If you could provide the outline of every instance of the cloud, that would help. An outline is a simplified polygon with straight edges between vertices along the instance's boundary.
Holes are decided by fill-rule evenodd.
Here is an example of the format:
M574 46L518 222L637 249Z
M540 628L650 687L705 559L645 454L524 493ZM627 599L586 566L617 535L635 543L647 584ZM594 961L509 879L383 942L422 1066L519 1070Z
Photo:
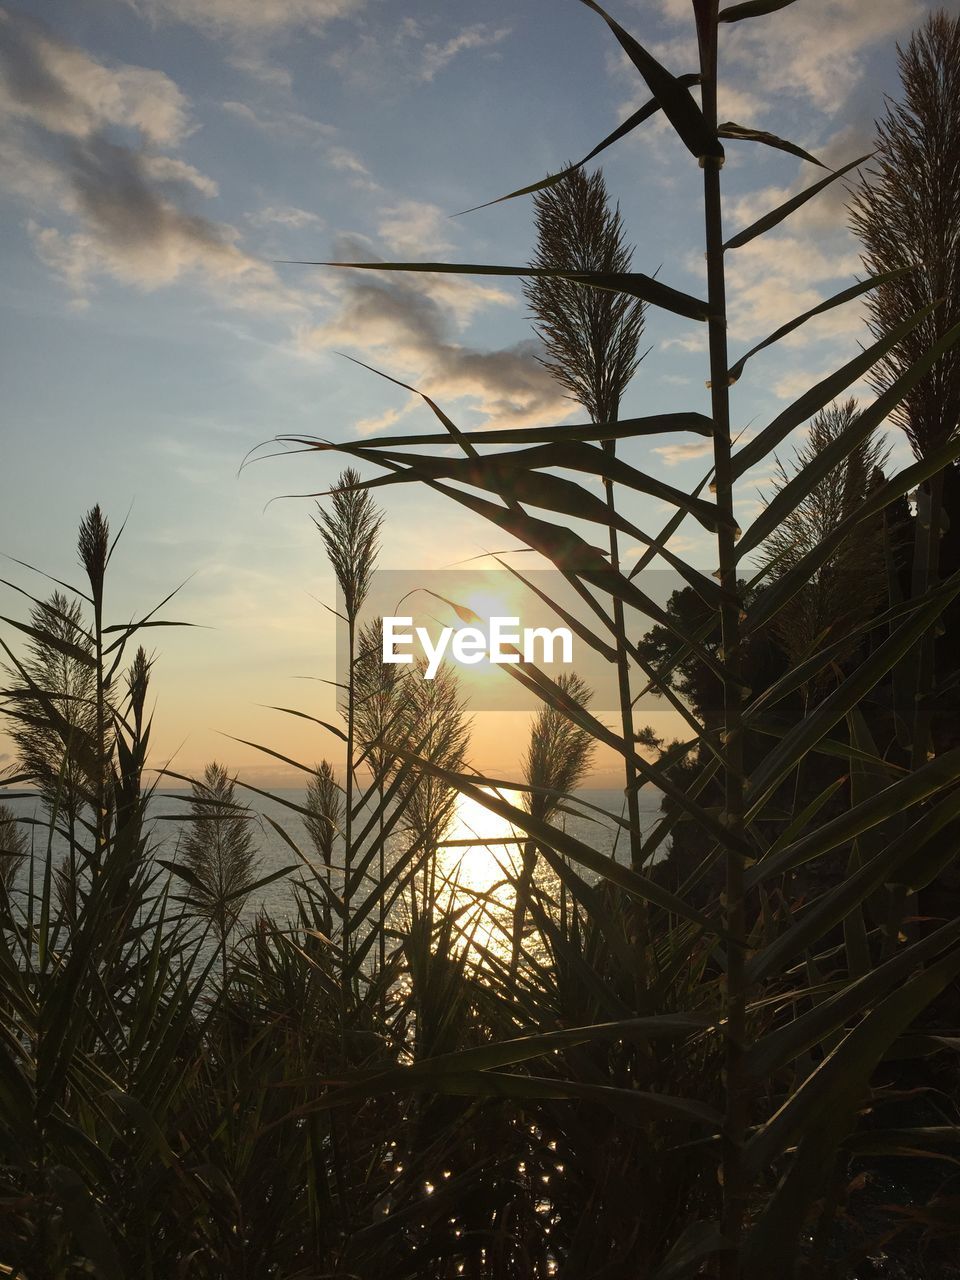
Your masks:
M35 20L0 10L0 120L9 189L28 204L30 215L27 225L37 255L82 301L94 279L103 275L150 290L192 272L235 304L272 311L296 309L298 304L278 283L271 268L243 250L237 229L199 213L193 203L217 197L217 182L174 153L190 131L188 102L177 86L162 73L130 65L110 66L67 44Z
M227 54L227 62L237 70L253 78L270 89L291 92L294 78L289 70L271 59L267 51L247 45L241 48L235 48Z
M111 67L62 42L39 23L2 14L3 33L18 58L6 61L0 105L0 160L6 160L5 178L29 208L27 227L39 260L63 279L81 305L100 279L109 278L148 291L183 281L197 282L219 303L278 318L302 355L350 348L447 402L518 424L564 419L572 407L536 358L537 346L532 340L486 350L467 343L463 333L481 311L514 303L511 295L495 284L441 275L399 278L362 273L329 273L321 282L286 288L271 265L246 249L240 229L207 213L210 202L217 200L217 183L178 152L191 130L188 101L170 79L134 66ZM438 207L422 201L383 196L383 207L368 209L377 241L352 236L320 256L357 260L420 256L426 243L434 252L449 249L450 223ZM230 101L224 108L249 126L274 135L309 137L329 165L372 191L381 192L359 156L337 142L335 130L305 116ZM248 227L301 230L320 225L314 214L295 206L268 203L244 220ZM469 29L467 39L436 46L431 55L436 68L463 48L490 44L500 34ZM411 410L410 401L360 425L366 430L380 429Z
M836 114L850 98L865 72L867 54L880 43L893 41L921 20L929 7L921 0L877 0L873 4L860 0L805 0L762 19L741 21L723 30L723 58L729 80L735 84L750 83L749 93L754 102L777 101L785 95L803 98L825 114ZM660 14L671 23L681 23L688 32L692 26L689 0L660 0Z
M844 356L837 353L831 361L814 367L800 366L781 374L773 383L771 389L777 398L789 402L798 399L815 385L835 372L844 361ZM869 383L865 378L843 390L843 397L852 395L858 398L872 395ZM850 357L855 353L855 349L851 343Z
M789 320L818 305L863 275L860 246L848 228L847 207L856 170L848 178L835 181L792 215L781 226L726 255L731 336L745 342L764 337ZM798 163L793 182L760 188L728 200L725 213L730 233L748 226L824 176L808 164ZM864 303L854 301L810 321L782 342L793 349L828 340L852 340L863 331ZM828 165L840 167L865 151L870 144L856 125L829 137L818 153Z
M369 171L366 166L356 154L348 148L343 146L336 146L330 148L327 154L327 160L334 169L364 178L369 177Z
M221 108L231 116L283 145L301 147L304 143L318 148L331 169L348 176L353 186L369 192L380 191L380 185L371 175L367 167L355 152L337 142L338 132L337 128L299 112L288 109L275 109L259 105L255 109L246 102L235 100L221 102Z
M316 120L302 113L287 109L253 108L247 103L236 100L226 100L220 104L224 111L261 132L281 141L299 144L306 141L315 144L328 144L338 135L335 127Z
M832 294L852 283L862 264L853 238L842 232L819 244L810 236L781 234L757 239L727 255L730 333L744 343L765 337L786 322L819 304ZM862 308L855 302L833 310L807 323L784 341L791 346L801 346L828 338L850 337L862 328Z
M312 212L293 206L268 206L254 214L246 215L251 225L258 227L281 226L296 230L307 228L319 229L324 226L324 220Z
M158 179L152 159L98 137L72 144L63 149L61 172L68 186L72 209L82 225L81 231L65 234L53 227L31 226L36 249L46 263L65 277L74 289L81 291L90 277L101 272L149 289L171 282L188 270L199 269L217 280L237 280L246 275L266 283L270 270L244 253L237 245L238 234L231 228L183 209L172 196L172 191L185 185L183 177ZM185 184L196 187L195 178Z
M239 35L271 34L299 27L318 30L334 19L350 17L364 8L364 0L130 0L134 7L153 20L171 20L180 21L213 33L224 32Z
M706 334L698 331L661 340L659 347L661 351L673 349L678 349L686 353L705 353L708 349L708 339Z
M662 458L667 466L671 467L702 458L713 458L713 440L702 439L653 447L652 452ZM752 438L751 433L746 431L734 434L736 447L742 446Z
M466 28L455 36L441 43L429 42L424 46L418 78L428 83L455 58L464 51L478 49L491 48L502 42L512 32L510 27L492 28L485 24L475 24Z
M713 444L711 440L705 439L688 442L658 446L654 447L652 452L662 458L667 466L674 466L700 458L713 457Z
M399 19L388 27L381 25L374 31L367 25L361 30L352 32L346 42L328 56L328 63L355 85L376 90L379 101L402 86L429 84L456 59L472 51L487 51L488 56L500 56L493 52L511 33L512 27L475 23L448 34L449 27L443 13L417 20L409 16Z
M433 251L447 250L451 245L447 233L450 223L449 217L437 206L408 198L382 210L378 223L378 234L400 253L422 256L427 245Z
M765 108L765 104L761 96L750 90L729 82L718 85L718 118L720 122L734 121L738 123L754 121L760 117Z
M163 72L136 66L107 67L80 49L63 42L38 21L0 8L0 114L10 119L31 121L54 133L78 139L87 138L110 125L136 129L146 141L161 147L175 146L183 140L188 128L188 105L178 86Z
M402 408L389 408L381 413L356 422L356 431L362 435L373 435L386 430L395 425L420 403L419 397L411 397L406 406Z
M869 171L871 163L868 159L841 178L832 182L790 216L785 226L792 232L800 230L811 233L817 243L822 243L823 233L842 232L848 221L847 209L852 189L856 187L861 176ZM822 169L815 169L808 163L798 162L794 179L791 183L755 189L746 194L727 199L725 216L738 229L751 223L829 175ZM830 169L841 169L872 151L875 144L873 127L855 123L846 126L815 148L817 156Z
M530 340L494 350L477 349L459 341L459 331L479 308L511 301L507 294L467 279L425 275L421 277L346 271L337 278L338 304L326 323L300 331L304 350L349 348L392 375L412 383L445 406L460 400L487 416L519 426L561 420L571 412L571 404L536 358L537 344ZM335 255L339 260L375 260L368 243L351 237L336 244ZM363 430L380 429L397 421L404 409L362 423Z
M188 163L176 157L140 153L143 175L149 180L161 184L168 184L190 187L209 198L217 196L219 191L217 182Z
M791 6L764 23L745 21L734 26L725 48L725 57L756 75L759 87L771 95L791 93L805 98L822 111L833 115L843 107L864 75L866 56L879 43L892 41L925 17L926 5L920 0L885 0L881 3L864 4L861 0L806 0L801 4Z

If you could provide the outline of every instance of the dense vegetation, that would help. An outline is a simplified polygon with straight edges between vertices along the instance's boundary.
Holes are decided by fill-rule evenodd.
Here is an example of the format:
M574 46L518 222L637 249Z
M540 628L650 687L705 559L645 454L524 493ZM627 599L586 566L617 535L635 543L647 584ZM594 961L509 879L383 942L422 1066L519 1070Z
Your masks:
M315 723L329 759L304 764L303 844L278 825L291 865L263 876L236 781L217 763L190 783L178 851L157 856L147 705L152 666L140 639L162 616L109 624L109 566L116 544L98 507L80 525L81 585L31 597L28 622L10 622L4 706L20 761L6 792L38 794L45 820L31 824L0 808L0 1273L32 1280L147 1277L615 1278L953 1276L957 1231L960 748L956 745L960 571L960 324L960 23L934 16L901 54L903 102L890 104L850 213L871 274L733 362L728 354L724 260L854 168L828 171L794 143L716 118L718 41L726 23L756 21L793 0L749 0L718 14L717 0L692 0L701 66L678 79L592 0L583 0L605 23L654 95L598 152L661 110L702 172L708 296L700 299L636 272L601 179L577 165L515 194L536 197L538 247L530 268L355 263L358 268L498 273L523 277L547 363L587 413L585 426L464 432L426 395L441 431L348 444L296 441L387 472L372 480L348 466L319 505L315 522L337 580L349 653L338 723ZM621 716L616 729L592 715L586 684L521 663L508 671L541 700L512 803L498 783L469 771L467 708L448 669L432 682L379 663L379 624L363 616L382 526L370 489L385 482L424 484L430 503L458 502L547 559L579 594L590 621L573 620L578 636L616 669ZM870 343L744 443L731 440L730 394L752 358L815 315L862 297L870 309ZM652 307L707 326L711 412L618 418ZM724 145L775 146L822 169L814 184L756 223L725 239L721 185ZM502 853L503 881L467 903L438 858L459 794L506 820L519 832L517 857ZM623 760L625 858L617 861L564 828L597 743ZM633 442L684 430L712 441L713 468L693 495L665 484L622 457ZM758 517L742 532L736 518L736 481L806 423L811 428ZM656 690L690 727L686 740L666 745L633 719L642 689ZM669 548L687 517L714 535L719 573L708 577ZM289 877L292 917L244 924L242 908L274 876ZM675 510L664 529L647 535L630 518L632 493L654 495ZM643 570L664 561L684 583L664 609L644 592ZM916 461L893 475L878 431L889 421L908 434ZM642 831L635 796L649 782L664 794L661 820ZM620 534L648 548L628 574L619 559ZM876 396L858 404L849 389L867 377ZM602 548L569 525L589 521Z

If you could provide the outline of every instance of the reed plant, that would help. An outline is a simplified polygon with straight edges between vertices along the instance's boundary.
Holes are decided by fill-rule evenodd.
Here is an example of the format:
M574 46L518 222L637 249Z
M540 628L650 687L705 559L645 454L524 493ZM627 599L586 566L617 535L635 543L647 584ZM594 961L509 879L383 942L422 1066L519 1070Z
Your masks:
M673 631L685 656L693 655L713 673L721 690L719 732L698 727L703 765L693 782L675 783L670 765L651 765L640 756L629 723L616 734L581 712L575 717L670 799L671 812L642 843L646 863L683 819L697 832L705 865L723 865L723 894L704 914L663 890L641 867L623 868L464 774L418 762L562 857L597 872L658 913L655 934L674 919L691 927L686 947L708 937L719 974L710 1011L723 1054L722 1095L706 1129L716 1141L715 1194L709 1194L658 1263L672 1274L693 1274L709 1257L718 1275L753 1278L805 1267L804 1232L832 1212L821 1181L857 1139L857 1118L875 1069L910 1024L960 973L953 923L881 953L868 935L837 950L833 932L884 886L920 888L957 856L953 840L938 839L958 814L958 759L952 752L930 758L928 734L915 732L912 768L904 774L861 729L872 693L928 649L940 616L960 590L960 577L921 576L910 599L867 618L852 634L879 632L878 642L852 673L836 668L837 645L848 646L852 636L819 642L803 662L766 688L754 689L744 655L751 637L770 625L845 544L893 503L957 461L960 449L951 430L915 463L854 500L844 515L780 576L750 569L749 559L847 458L851 468L876 429L921 387L934 385L960 332L952 322L930 334L929 317L945 315L940 290L878 327L873 344L807 391L739 448L731 435L731 393L750 361L819 314L910 279L911 265L883 269L791 321L736 360L728 353L727 257L769 231L864 162L862 157L833 172L792 141L718 118L720 36L728 24L762 21L792 0L750 0L721 11L716 0L692 0L700 67L689 77L675 76L595 0L581 1L602 20L653 96L587 159L661 111L701 171L707 291L698 297L636 271L540 258L530 267L425 262L328 264L355 270L506 276L527 280L532 293L548 281L640 300L706 327L710 410L568 427L463 432L426 396L444 431L334 446L352 458L389 469L389 483L420 483L482 516L579 582L604 608L590 640L600 653L617 637L610 606L630 606ZM659 537L647 538L641 568L660 557L677 566L668 539L691 516L714 535L718 570L712 579L686 563L681 572L708 609L704 627L687 633L643 592L637 573L628 576L568 524L571 514L613 533L614 515L594 504L589 488L553 473L570 471L665 499L677 512ZM930 336L879 383L877 397L858 410L781 488L745 530L738 524L736 482L801 426L922 332ZM727 145L772 147L801 157L822 171L812 185L732 235L725 228L721 174ZM680 430L708 436L714 449L710 498L669 488L603 447L609 440L636 440ZM807 756L828 746L848 758L857 778L846 811L828 816L825 795L794 806L771 835L772 810ZM797 913L776 908L789 901L787 873L851 843L859 851L845 876ZM776 703L832 671L826 688L753 764L744 746ZM555 683L528 671L530 683L550 705L572 710ZM581 164L502 198L560 189ZM433 1086L442 1090L449 1065L436 1065ZM456 444L462 457L422 450ZM931 686L921 658L920 703ZM530 1089L522 1074L513 1074L515 1088ZM720 645L703 647L716 627ZM830 997L815 995L826 979Z
M589 406L586 424L464 431L427 395L439 431L304 446L350 459L316 513L351 637L336 721L284 707L317 731L319 768L262 745L303 776L305 797L275 796L290 821L263 816L292 863L256 879L244 848L243 894L289 875L290 913L206 909L201 862L161 847L148 778L150 658L137 644L156 609L132 623L107 622L113 540L99 507L83 520L79 548L86 581L11 627L5 709L48 746L22 758L6 786L30 789L41 813L0 834L25 861L0 898L0 1265L21 1280L145 1276L526 1280L852 1277L893 1249L898 1223L857 1210L866 1172L883 1160L947 1170L911 1221L934 1233L949 1211L958 1126L952 1006L960 969L960 924L935 896L911 918L903 910L956 866L960 754L925 731L931 685L924 652L960 591L960 573L942 567L899 592L894 564L885 598L862 600L839 634L820 627L778 668L755 661L783 619L852 547L874 543L890 512L960 459L953 428L893 475L864 479L875 431L944 369L960 326L927 324L945 314L938 291L878 321L870 342L741 443L730 432L735 385L813 317L909 278L910 265L883 266L741 354L729 354L726 261L857 166L831 171L792 141L717 117L719 45L728 25L769 21L792 0L692 1L699 66L676 76L594 0L582 0L638 72L652 95L593 155L662 112L702 183L706 290L692 295L619 261L523 266L362 263L355 269L477 273L549 282L644 303L648 328L661 308L706 331L710 408L624 419ZM389 689L370 664L377 622L361 617L381 521L368 491L382 483L426 485L431 502L457 502L553 565L578 592L577 636L638 690L659 691L681 715L689 736L665 751L624 714L612 725L593 712L583 686L519 661L507 673L541 701L523 773L506 780L469 768L467 707L451 672L429 683L415 669ZM520 918L458 882L444 843L458 796L488 809L537 860L502 872ZM812 185L733 235L725 228L722 170L726 147L785 150L818 170ZM576 788L592 749L616 754L632 792L653 783L666 805L642 830L633 813L599 813ZM689 494L639 466L636 446L678 431L711 443L712 475ZM741 530L743 476L820 413L830 428ZM846 473L841 503L795 555L769 555L770 540ZM670 541L687 518L713 535L717 575L687 563ZM643 571L666 563L691 591L680 607L661 606L644 587ZM635 493L670 504L664 529L648 536L628 516ZM911 1275L952 1275L949 1251L933 1237ZM850 409L841 399L894 351L869 400ZM76 845L75 898L57 901L55 874ZM638 615L661 630L655 654L617 620ZM616 537L629 534L646 548L629 575L617 562ZM54 668L63 656L84 676L76 710ZM587 833L604 822L636 853L623 860ZM583 163L510 194L560 192ZM227 823L241 811L226 774L212 787ZM230 980L214 980L230 922ZM76 822L61 807L67 780L76 790ZM891 729L904 706L921 730ZM930 556L922 515L913 536Z

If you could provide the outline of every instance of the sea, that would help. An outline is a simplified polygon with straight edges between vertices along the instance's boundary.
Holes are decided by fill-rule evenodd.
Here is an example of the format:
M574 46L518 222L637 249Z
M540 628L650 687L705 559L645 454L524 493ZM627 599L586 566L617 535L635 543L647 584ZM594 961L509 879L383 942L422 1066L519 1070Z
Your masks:
M263 910L279 923L289 920L295 912L294 883L309 861L316 865L317 859L299 809L305 803L305 791L293 788L275 790L269 798L259 796L248 806L256 855L256 878L262 880L287 867L292 869L289 875L273 880L253 892L244 905L243 918L251 920ZM461 796L441 855L442 879L462 890L483 893L504 879L504 866L515 857L520 846L519 834L510 824L477 802ZM624 792L614 789L583 789L575 793L576 805L568 803L550 820L595 851L626 865L629 861L628 837L616 820L625 816ZM147 823L151 855L172 862L178 861L178 847L191 815L189 791L154 793L149 803ZM35 889L39 890L43 859L49 836L42 805L35 797L8 798L5 803L24 824L37 855L34 862ZM661 793L648 785L640 791L641 829L646 835L661 817ZM386 844L386 866L409 847L410 836L399 825ZM503 797L518 808L523 803L518 793L503 791ZM14 889L26 890L27 865L22 870ZM63 842L54 836L53 846L55 858L62 852ZM354 830L361 829L365 818L362 810ZM340 862L339 850L334 849L334 865Z

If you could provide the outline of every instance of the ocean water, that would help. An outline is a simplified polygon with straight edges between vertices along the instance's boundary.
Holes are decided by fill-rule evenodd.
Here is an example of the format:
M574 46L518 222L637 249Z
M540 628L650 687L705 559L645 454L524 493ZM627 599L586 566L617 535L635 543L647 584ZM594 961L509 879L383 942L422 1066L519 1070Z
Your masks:
M484 894L503 881L505 865L517 855L520 843L511 825L479 804L462 798L446 838L457 842L440 850L441 881L458 893ZM250 802L238 787L237 799L249 804L253 837L257 853L257 879L288 867L306 868L292 845L315 864L317 860L302 818L295 807L304 803L306 793L301 789L276 790L272 798L256 797ZM594 850L625 864L629 858L625 833L613 819L623 815L623 792L613 789L585 789L577 792L577 799L595 807L580 814L559 813L551 820ZM149 843L153 855L174 862L190 815L189 792L155 793L148 810ZM293 884L298 872L255 890L246 903L243 914L249 921L262 909L279 922L289 919L294 908ZM27 828L39 856L45 851L48 837L42 807L35 798L8 799L7 803L18 817L33 823ZM640 791L641 827L646 834L661 816L659 791L646 786ZM410 847L410 837L400 826L386 841L386 866ZM506 793L506 798L519 807L521 802L517 793ZM42 857L37 857L35 877L42 875ZM25 889L26 867L15 888ZM55 856L63 849L62 841L54 839ZM340 850L334 849L334 864L341 862ZM362 829L365 816L361 813L356 830ZM375 858L371 871L375 871L379 860Z

